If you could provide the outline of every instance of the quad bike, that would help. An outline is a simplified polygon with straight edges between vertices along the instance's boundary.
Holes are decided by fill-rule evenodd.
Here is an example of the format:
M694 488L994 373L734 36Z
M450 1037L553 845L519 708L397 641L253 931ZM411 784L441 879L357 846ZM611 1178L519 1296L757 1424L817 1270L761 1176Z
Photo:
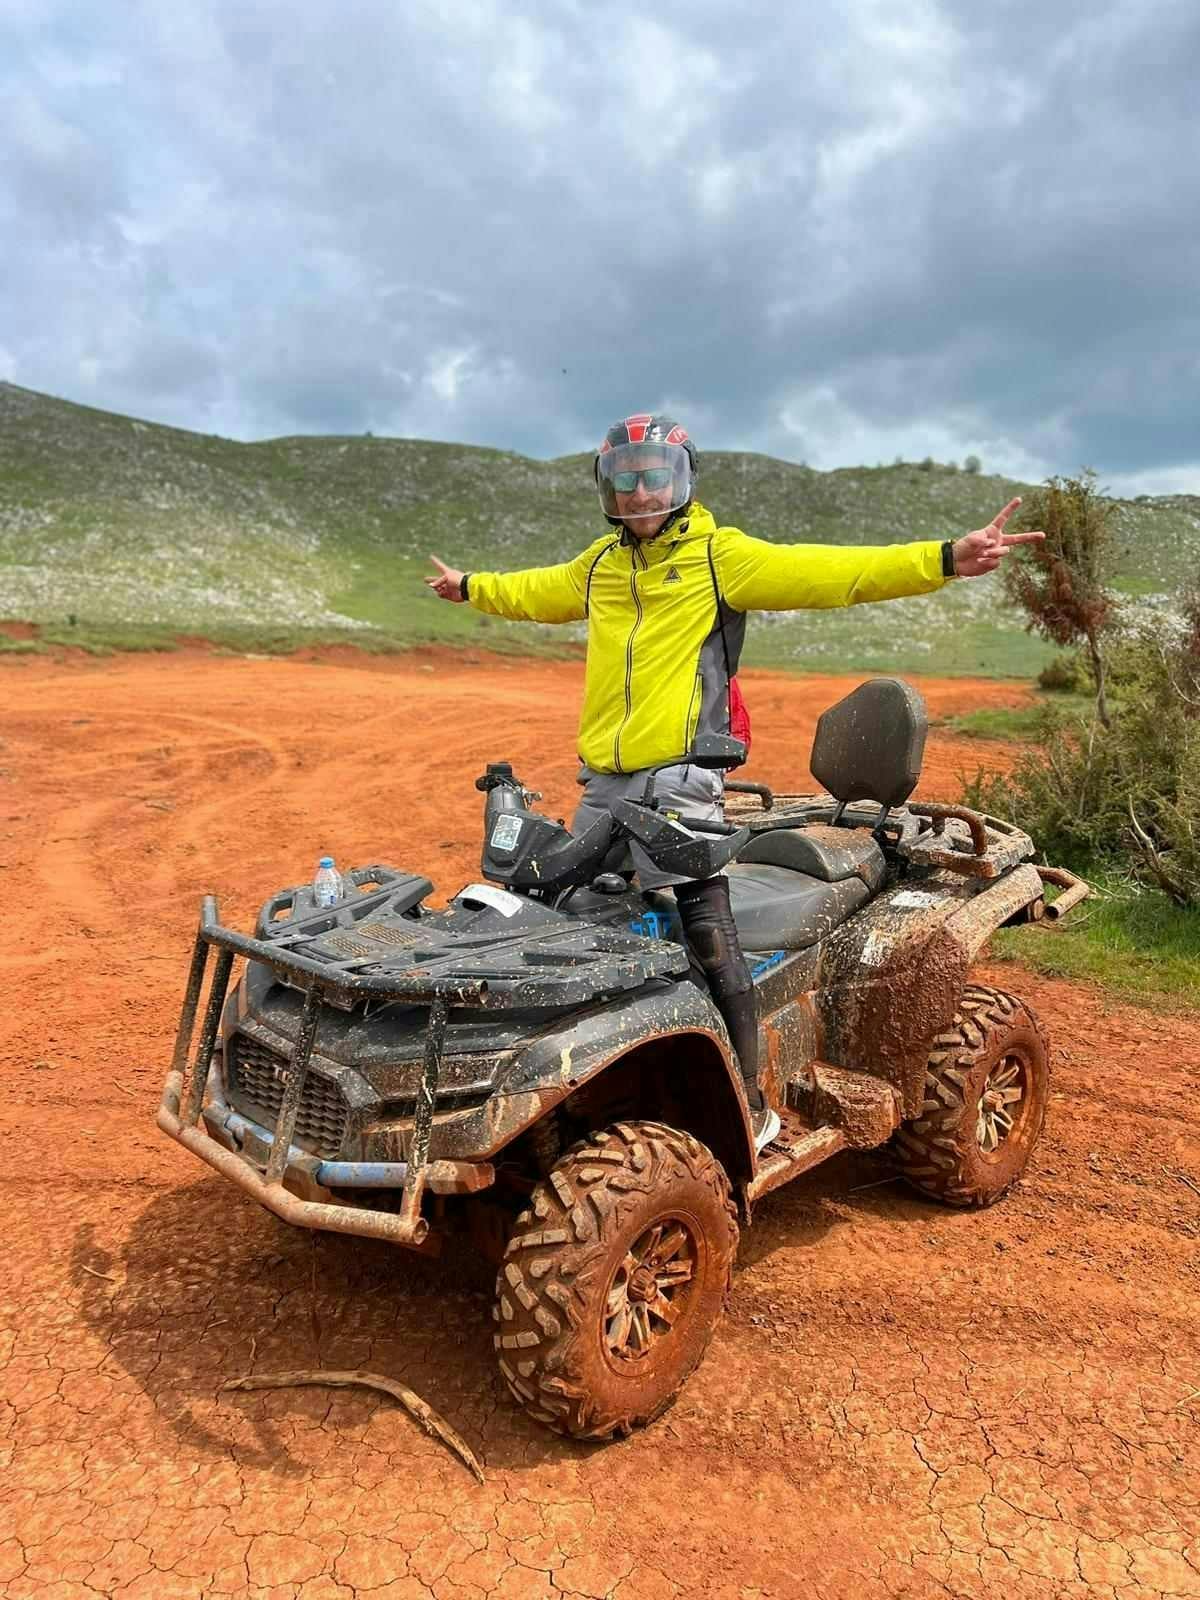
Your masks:
M1067 871L1034 865L1031 838L1008 823L956 806L912 803L927 729L923 701L900 680L874 679L822 714L810 763L825 795L780 798L759 784L729 783L731 821L701 822L656 807L652 784L577 836L531 807L536 799L503 763L487 767L482 875L439 910L424 905L431 881L378 865L353 870L342 902L321 910L306 885L281 891L263 906L253 938L222 927L213 897L205 898L158 1126L285 1221L435 1251L448 1231L460 1228L499 1261L494 1342L509 1390L537 1421L580 1438L609 1438L657 1417L700 1360L725 1303L739 1232L761 1197L843 1149L888 1146L901 1175L916 1189L952 1206L988 1206L1022 1174L1042 1126L1048 1094L1048 1042L1026 1003L970 980L971 961L998 926L1063 916L1089 889ZM734 914L756 984L764 1093L783 1121L777 1137L756 1152L740 1073L719 1011L689 965L671 895L641 894L621 869L632 838L665 870L687 877L727 871ZM742 754L736 740L706 734L688 755L699 764L727 768ZM217 952L196 1051L188 1060L210 950ZM231 965L239 955L247 965L231 993Z

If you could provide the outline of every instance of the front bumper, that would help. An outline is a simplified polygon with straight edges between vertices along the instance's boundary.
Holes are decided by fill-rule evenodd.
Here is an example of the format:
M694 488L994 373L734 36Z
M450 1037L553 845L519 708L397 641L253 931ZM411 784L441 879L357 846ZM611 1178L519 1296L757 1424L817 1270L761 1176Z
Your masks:
M162 1130L281 1219L298 1226L381 1239L413 1249L431 1251L440 1245L421 1209L425 1192L468 1195L493 1184L495 1167L485 1162L429 1161L428 1153L448 1003L478 998L470 989L423 988L414 982L337 978L335 986L383 996L420 994L432 1004L425 1060L409 1162L378 1163L324 1161L291 1142L316 1034L322 991L335 982L313 964L221 927L212 897L205 897L170 1069L155 1122ZM275 1131L270 1131L234 1111L224 1099L218 1074L210 1069L235 953L262 961L303 981L308 992ZM332 1187L392 1189L401 1197L398 1211L372 1208L335 1194ZM196 1054L189 1068L188 1057L210 946L218 950Z
M222 1099L215 1073L210 1078L200 1122L188 1126L180 1117L181 1074L169 1072L156 1121L159 1128L286 1222L305 1227L382 1239L414 1249L431 1250L437 1247L426 1219L419 1214L423 1190L442 1195L476 1193L495 1182L494 1167L488 1163L432 1161L411 1177L408 1163L325 1161L291 1145L279 1179L273 1182L264 1175L276 1138L271 1131L236 1112ZM370 1208L336 1196L334 1188L399 1189L405 1200L415 1190L408 1209L412 1216ZM298 1187L322 1192L319 1199L305 1198L294 1191Z

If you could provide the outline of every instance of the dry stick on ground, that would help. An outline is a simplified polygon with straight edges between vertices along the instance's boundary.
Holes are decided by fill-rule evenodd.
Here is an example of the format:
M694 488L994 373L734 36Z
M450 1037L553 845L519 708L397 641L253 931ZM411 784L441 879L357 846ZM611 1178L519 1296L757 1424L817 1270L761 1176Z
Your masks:
M483 1470L478 1458L458 1433L419 1396L405 1385L383 1376L361 1371L330 1371L299 1371L269 1375L251 1375L229 1380L221 1385L221 1390L277 1389L294 1386L368 1387L379 1390L393 1397L430 1433L442 1439L466 1464L480 1483L484 1482Z
M1168 1176L1172 1176L1192 1190L1198 1195L1200 1195L1200 1186L1188 1175L1181 1171L1170 1169L1164 1165L1162 1169Z
M83 1270L95 1277L111 1282L116 1282L117 1280L113 1275L102 1272L90 1267L83 1263L80 1264Z

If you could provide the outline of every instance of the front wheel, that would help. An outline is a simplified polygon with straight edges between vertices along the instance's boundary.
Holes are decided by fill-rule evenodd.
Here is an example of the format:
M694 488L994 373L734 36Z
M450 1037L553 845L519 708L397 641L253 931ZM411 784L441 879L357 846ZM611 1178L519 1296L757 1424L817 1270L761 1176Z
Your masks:
M900 1125L892 1146L901 1173L912 1186L952 1206L984 1207L997 1201L1023 1173L1042 1128L1049 1096L1049 1050L1043 1030L1031 1008L1005 992L971 984L964 990L952 1027L937 1038L927 1064L924 1102L919 1116Z
M495 1344L502 1373L514 1397L535 1420L574 1437L604 1439L649 1422L666 1408L702 1357L726 1301L738 1232L727 1179L713 1155L690 1135L653 1122L617 1124L571 1148L533 1192L530 1207L517 1218L498 1277Z

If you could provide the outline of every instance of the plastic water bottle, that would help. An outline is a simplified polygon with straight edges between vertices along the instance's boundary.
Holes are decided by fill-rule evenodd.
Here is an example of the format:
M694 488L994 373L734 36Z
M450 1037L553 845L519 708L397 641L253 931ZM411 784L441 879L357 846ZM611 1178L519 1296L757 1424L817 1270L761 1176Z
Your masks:
M331 856L323 856L319 861L318 868L313 881L314 904L319 908L331 907L344 897L344 886L342 876L338 871Z

